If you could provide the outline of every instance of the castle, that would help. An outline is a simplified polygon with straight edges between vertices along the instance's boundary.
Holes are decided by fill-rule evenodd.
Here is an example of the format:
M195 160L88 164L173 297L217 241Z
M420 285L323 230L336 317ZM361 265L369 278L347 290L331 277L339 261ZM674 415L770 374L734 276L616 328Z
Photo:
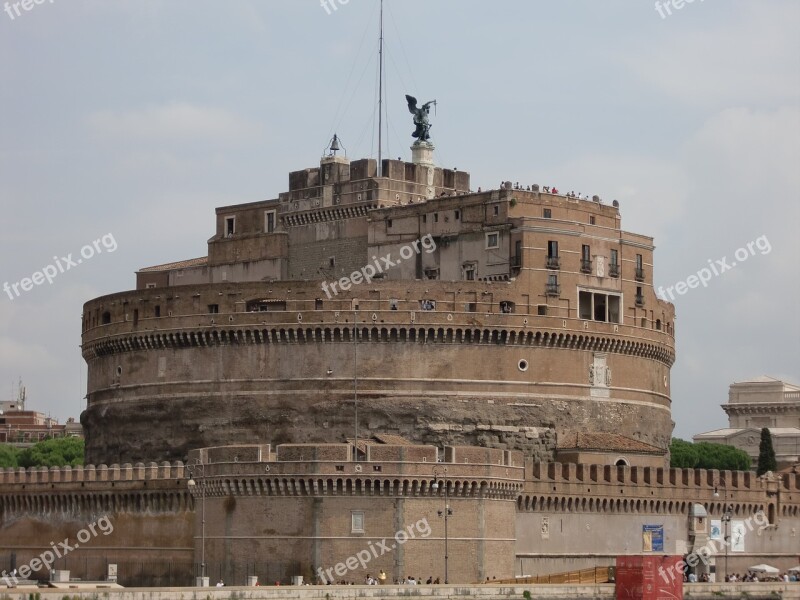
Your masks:
M81 419L87 434L87 463L184 459L191 448L239 443L330 443L352 436L355 428L354 380L357 373L358 428L400 435L421 444L483 446L522 451L535 460L554 460L557 436L575 431L604 432L646 444L665 457L672 429L669 373L674 360L674 308L653 293L653 239L621 230L619 206L505 184L501 189L472 192L467 172L436 167L424 152L413 162L384 160L379 177L375 159L350 160L330 153L316 167L290 173L289 190L273 200L218 208L208 256L139 270L136 290L96 298L84 306L82 351L88 365L88 406ZM634 464L621 454L619 464Z
M110 563L124 585L190 585L196 577L241 585L257 577L265 584L300 576L319 582L357 581L383 570L391 581L411 575L463 583L613 564L616 554L694 554L714 540L714 527L753 524L724 566L732 572L763 561L785 568L794 565L800 520L800 480L796 474L758 478L750 473L668 469L666 457L671 431L670 368L675 359L674 308L653 292L653 239L622 230L619 206L506 182L499 189L471 191L469 173L435 166L429 145L414 144L411 160L347 160L333 146L316 167L290 173L288 191L271 200L219 208L207 256L139 270L136 289L93 299L84 306L82 353L88 365L88 406L81 419L86 432L86 468L0 471L0 532L11 556L0 556L0 568L31 564L51 539L74 539L88 522L110 515L115 529L58 564L83 579L108 577ZM722 573L719 555L692 566L699 572Z

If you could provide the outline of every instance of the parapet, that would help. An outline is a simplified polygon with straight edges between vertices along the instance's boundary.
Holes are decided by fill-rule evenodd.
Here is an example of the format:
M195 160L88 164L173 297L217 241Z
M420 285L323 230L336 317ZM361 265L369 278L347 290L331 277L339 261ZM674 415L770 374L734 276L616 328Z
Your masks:
M795 473L757 477L753 471L738 471L649 467L548 463L533 463L528 478L532 483L545 482L572 484L594 483L620 485L643 485L648 486L705 490L711 491L715 488L725 489L729 492L738 491L759 491L770 485L777 486L788 491L800 491L800 477Z
M182 462L177 461L173 463L165 462L160 463L151 462L147 464L139 463L134 465L127 463L121 465L115 464L108 466L103 464L98 466L91 465L72 467L41 467L0 469L0 485L11 484L42 484L86 482L117 482L180 479L185 478L185 467Z

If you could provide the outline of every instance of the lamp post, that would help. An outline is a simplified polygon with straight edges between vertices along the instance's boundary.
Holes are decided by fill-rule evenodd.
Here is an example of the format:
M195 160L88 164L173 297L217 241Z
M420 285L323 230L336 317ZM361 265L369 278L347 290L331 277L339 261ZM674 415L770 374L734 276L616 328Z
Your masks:
M445 546L444 563L445 567L444 576L444 583L449 584L448 571L448 519L453 513L449 506L449 492L447 482L447 468L443 467L441 470L444 489L444 510L437 511L438 516L444 518L445 542ZM439 485L440 473L439 468L434 467L433 472L434 480L431 486L433 491L437 493Z
M714 497L717 498L720 496L719 491L719 485L722 485L724 494L723 511L721 518L723 529L724 561L724 582L727 582L728 578L728 544L730 536L730 524L731 516L727 499L727 488L724 480L720 478L714 488Z
M191 464L187 465L190 477L187 483L188 487L193 487L197 485L195 478L195 473L199 470L201 498L201 587L207 587L205 553L205 476L204 469L205 465L197 459Z

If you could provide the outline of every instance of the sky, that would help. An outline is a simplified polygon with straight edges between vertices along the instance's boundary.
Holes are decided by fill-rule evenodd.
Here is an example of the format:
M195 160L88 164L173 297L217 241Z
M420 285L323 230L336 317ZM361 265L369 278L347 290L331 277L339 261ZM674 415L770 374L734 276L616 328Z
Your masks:
M667 288L716 267L704 285L672 292L676 309L677 361L671 370L674 434L682 438L728 425L722 408L730 383L768 374L800 385L800 5L795 0L665 0L660 2L621 0L386 0L387 156L410 159L411 123L403 95L437 101L432 130L438 164L471 172L473 189L497 187L502 180L551 186L620 201L623 229L655 238L655 286ZM314 166L335 131L351 158L376 156L378 0L215 0L42 0L24 4L0 1L0 283L10 286L0 294L0 399L11 399L20 377L28 391L28 406L64 420L85 408L86 368L80 353L81 305L96 296L134 288L137 268L206 255L206 241L215 233L214 207L274 198L288 187L288 172ZM30 291L21 289L18 282L42 272Z

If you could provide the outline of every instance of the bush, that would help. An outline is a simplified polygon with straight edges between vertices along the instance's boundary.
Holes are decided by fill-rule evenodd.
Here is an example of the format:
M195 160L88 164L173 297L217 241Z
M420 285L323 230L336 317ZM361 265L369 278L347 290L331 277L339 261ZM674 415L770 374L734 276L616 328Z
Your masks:
M78 466L83 464L84 450L84 440L80 438L69 437L44 440L31 447L21 451L18 458L19 465L26 468L43 466L47 467Z
M15 468L19 466L19 457L20 451L16 448L12 446L4 444L0 444L0 468Z

